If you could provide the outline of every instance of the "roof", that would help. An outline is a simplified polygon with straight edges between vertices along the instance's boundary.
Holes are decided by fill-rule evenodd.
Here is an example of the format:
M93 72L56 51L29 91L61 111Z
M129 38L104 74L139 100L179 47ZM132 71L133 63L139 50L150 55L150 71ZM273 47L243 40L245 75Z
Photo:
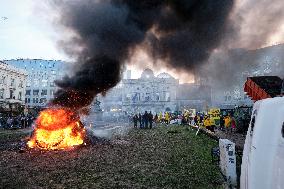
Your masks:
M0 61L0 68L1 70L5 70L9 72L13 72L19 74L27 76L28 74L26 71L20 68L18 68L14 66L7 64L6 62Z
M147 79L155 77L154 74L154 72L150 69L146 68L148 69L146 69L142 72L141 77L143 79Z
M171 75L165 72L159 74L158 73L157 78L170 79L168 78L173 79L174 79Z
M249 79L250 79L266 92L268 94L272 97L274 97L281 94L282 83L283 81L280 77L276 76L259 76L257 77L249 77Z

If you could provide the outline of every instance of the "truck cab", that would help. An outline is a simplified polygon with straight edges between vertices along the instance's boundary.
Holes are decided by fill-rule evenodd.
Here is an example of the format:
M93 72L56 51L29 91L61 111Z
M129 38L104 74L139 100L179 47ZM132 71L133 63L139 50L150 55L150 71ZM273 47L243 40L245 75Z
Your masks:
M276 97L257 101L254 105L250 122L245 142L242 160L240 187L242 189L266 189L270 188L277 189L284 188L284 97Z

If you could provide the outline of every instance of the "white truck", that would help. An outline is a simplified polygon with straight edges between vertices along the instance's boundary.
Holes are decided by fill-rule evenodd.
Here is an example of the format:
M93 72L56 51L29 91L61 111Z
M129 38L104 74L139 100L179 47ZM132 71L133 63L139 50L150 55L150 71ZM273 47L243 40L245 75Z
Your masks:
M242 160L240 186L241 189L277 189L284 188L284 97L275 97L257 101L254 105L251 119L245 142Z

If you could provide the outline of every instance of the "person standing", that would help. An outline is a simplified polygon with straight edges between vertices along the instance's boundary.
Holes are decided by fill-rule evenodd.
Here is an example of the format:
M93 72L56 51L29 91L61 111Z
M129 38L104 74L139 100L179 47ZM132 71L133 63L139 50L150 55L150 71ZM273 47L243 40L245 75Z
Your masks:
M209 116L210 122L210 129L214 134L215 130L215 120L213 119L214 118Z
M7 128L11 128L13 123L13 121L12 117L9 117L7 120Z
M198 118L196 114L193 120L193 126L196 126L198 123Z
M148 124L149 120L147 111L145 111L145 112L142 119L144 120L144 128L148 129L146 128L148 128Z
M163 116L161 112L160 111L158 118L158 122L161 123L163 122Z
M205 116L204 119L203 124L206 129L211 131L211 127L210 118L207 116Z
M165 115L165 120L167 127L168 125L170 120L170 116L168 112L166 112Z
M25 122L25 118L24 115L21 115L20 119L21 125L22 128L26 128Z
M152 115L151 110L148 115L149 127L151 129L152 129L153 119L153 113Z
M220 119L220 130L223 131L224 131L224 118L221 114Z
M28 126L31 127L33 122L33 116L29 116L28 121Z
M134 128L137 128L138 117L136 113L133 117Z
M1 116L0 119L0 126L1 128L5 128L5 122L6 122L3 116Z
M236 128L236 122L234 117L232 117L231 122L231 133L234 132L235 132Z
M200 115L197 115L197 122L196 122L199 128L200 127L202 126L202 123Z
M142 128L142 117L140 113L139 112L138 119L140 127L141 130Z
M159 120L157 113L156 114L154 118L155 126L156 128Z
M231 123L231 119L229 115L225 117L224 121L226 133L228 133L228 132L230 129Z

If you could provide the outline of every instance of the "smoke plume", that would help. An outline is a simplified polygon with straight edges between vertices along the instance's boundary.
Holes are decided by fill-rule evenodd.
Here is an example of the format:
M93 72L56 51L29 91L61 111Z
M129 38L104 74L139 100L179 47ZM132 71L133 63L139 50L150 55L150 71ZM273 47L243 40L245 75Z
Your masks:
M236 35L231 42L230 45L231 48L238 48L255 49L271 45L276 42L284 42L284 37L283 39L284 31L284 10L283 12L284 4L284 0L239 0L236 5L231 17L235 27L236 32L235 33Z
M54 3L56 11L60 14L58 23L68 31L74 34L72 38L62 40L61 45L68 54L77 58L77 62L74 75L65 78L57 83L60 88L56 94L53 103L59 105L77 109L89 105L97 93L103 93L117 84L120 80L121 70L124 64L131 56L135 48L143 46L152 57L154 59L160 59L165 61L168 66L177 69L191 70L200 66L203 62L207 60L213 50L219 46L226 31L230 28L229 15L233 8L234 0L91 0L87 1L57 1Z
M227 91L231 89L236 85L240 85L240 89L243 90L243 85L247 76L275 75L284 78L284 44L278 44L284 42L284 0L238 0L235 4L232 14L230 16L230 20L234 26L231 34L227 33L227 37L217 51L211 54L206 64L201 65L203 66L197 71L201 77L208 78L210 84L221 91Z

